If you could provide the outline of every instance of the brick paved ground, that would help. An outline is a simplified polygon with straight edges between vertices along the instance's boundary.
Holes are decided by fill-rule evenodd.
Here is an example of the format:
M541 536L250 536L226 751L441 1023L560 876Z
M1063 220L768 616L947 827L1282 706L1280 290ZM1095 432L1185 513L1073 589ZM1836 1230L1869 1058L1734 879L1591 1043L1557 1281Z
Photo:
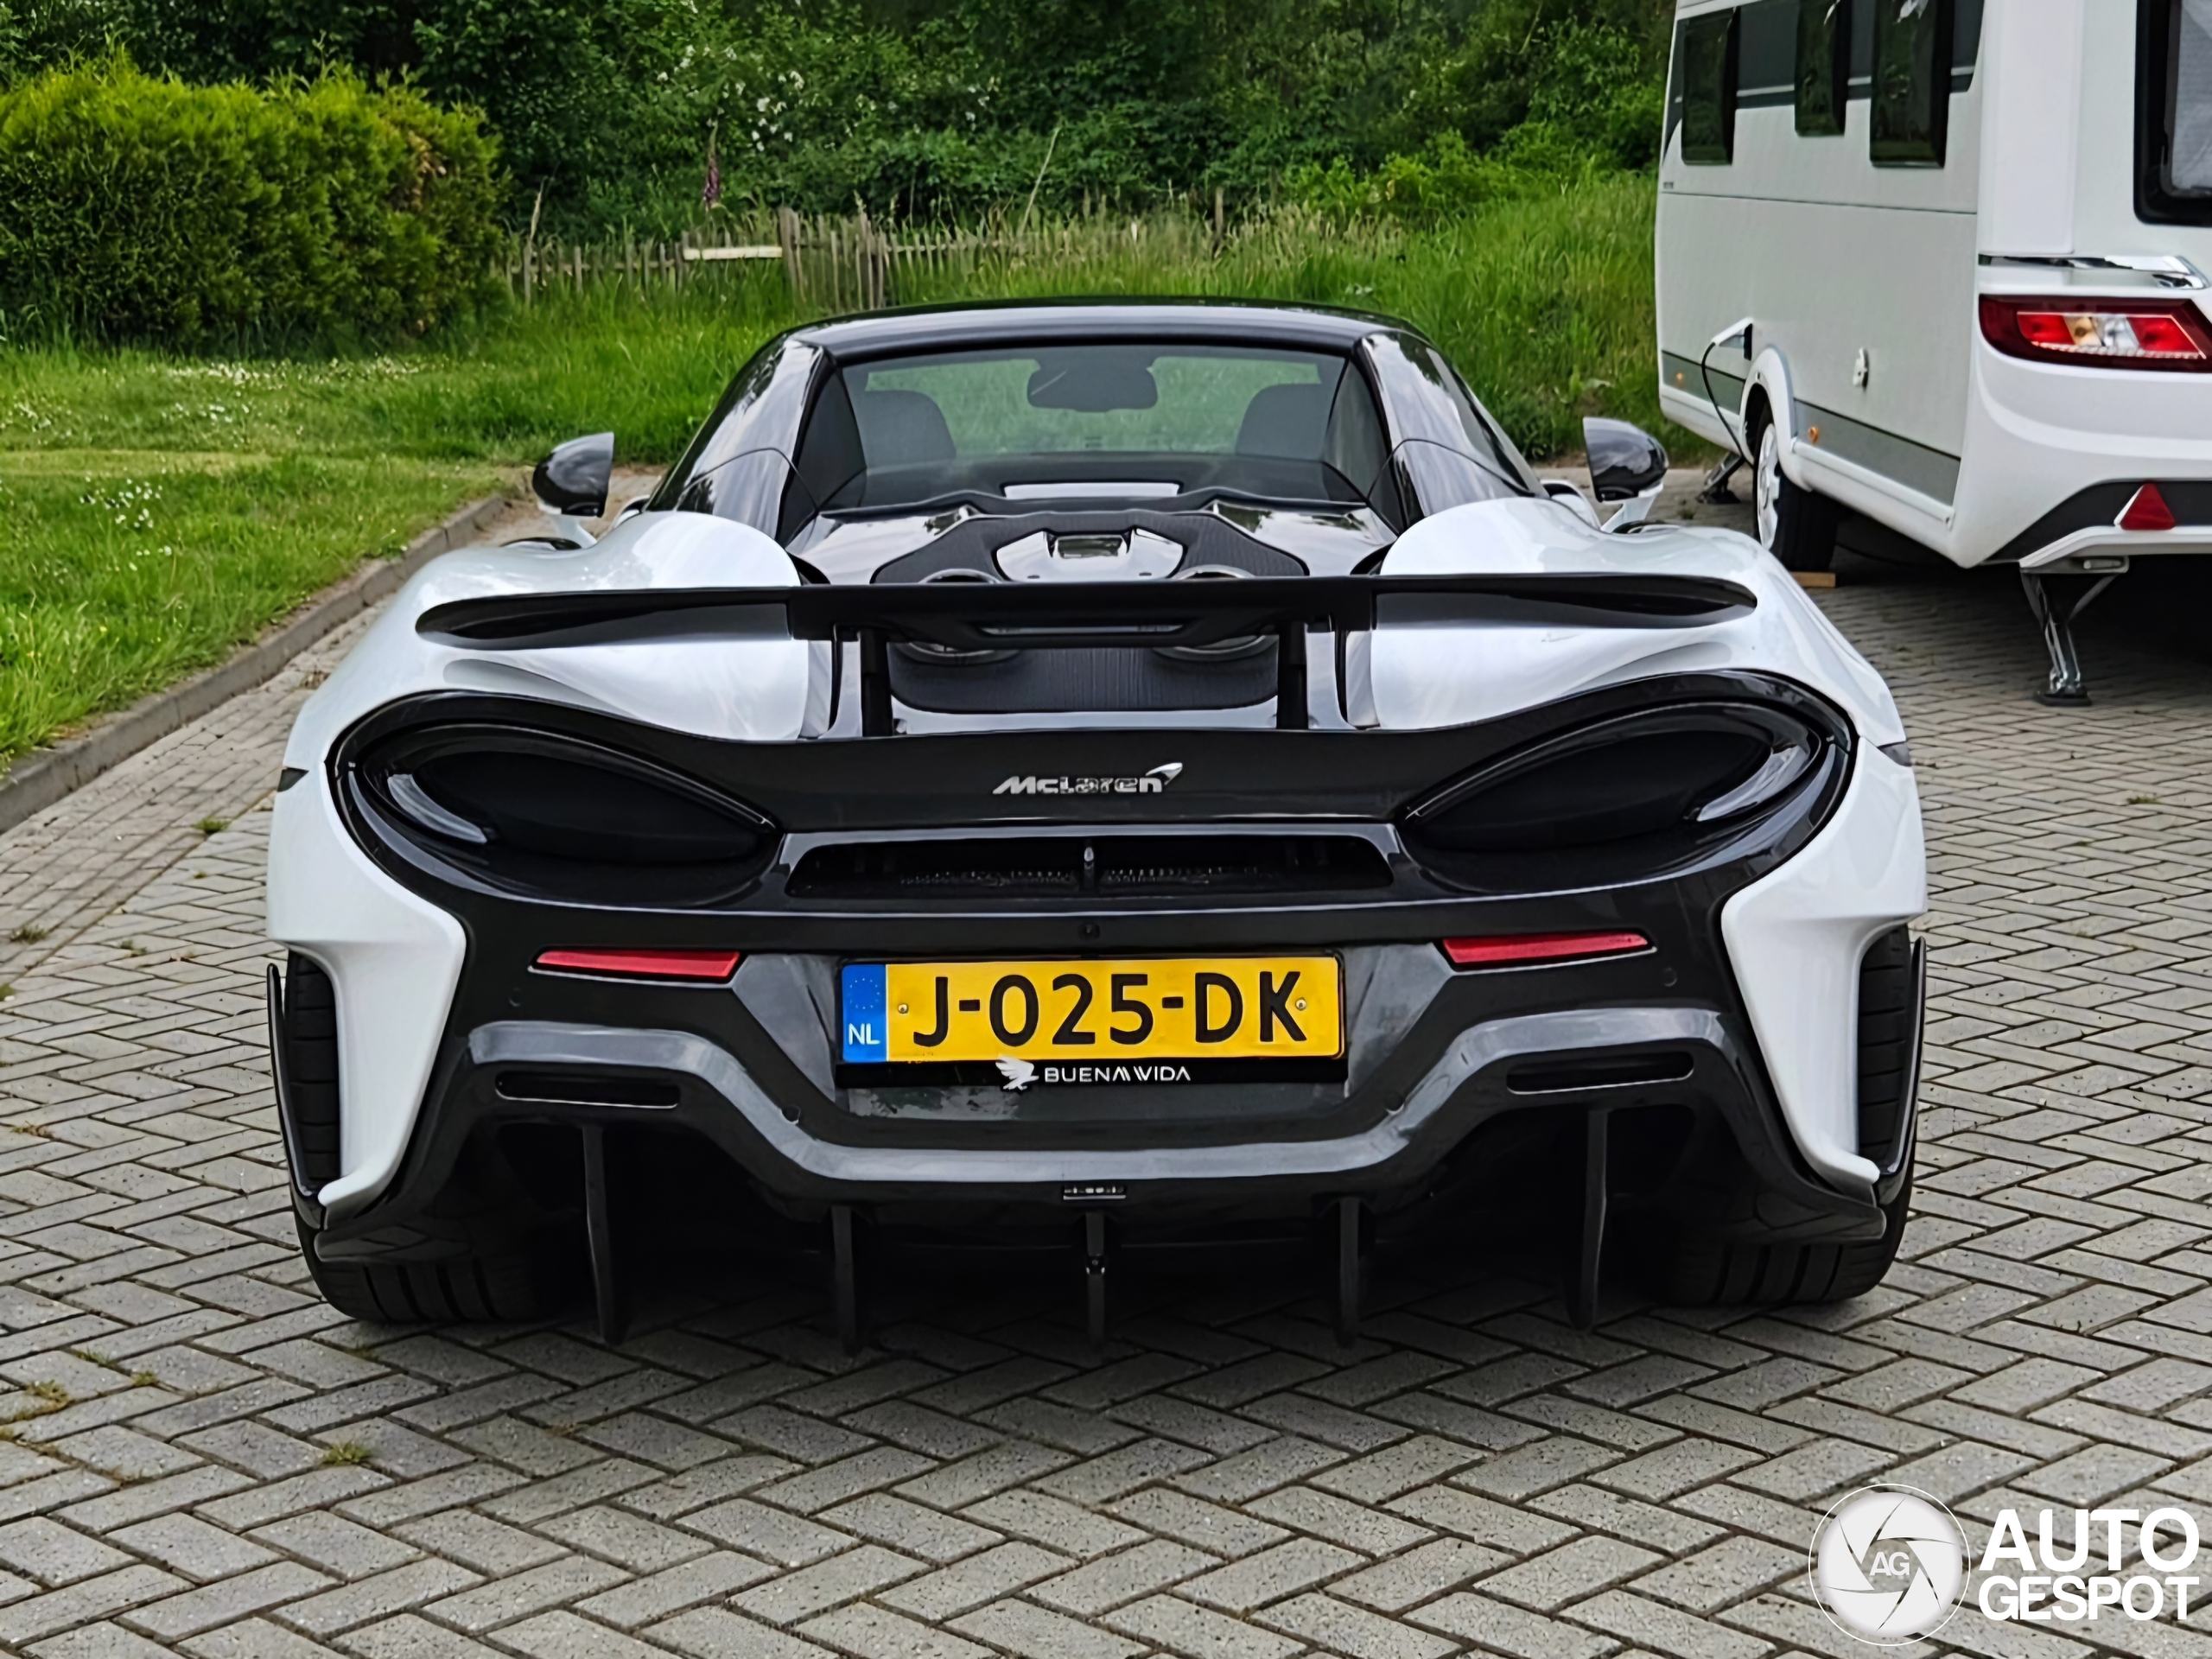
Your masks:
M610 1351L586 1327L401 1331L353 1325L312 1297L291 1248L262 1046L260 872L277 734L311 664L0 841L0 924L55 930L13 952L0 1027L0 1649L75 1659L686 1656L1222 1659L1429 1659L1471 1646L1521 1659L1857 1653L1806 1599L1804 1545L1831 1496L1885 1475L1935 1491L1971 1519L2010 1506L2212 1504L2212 1111L2206 764L2212 760L2212 666L2192 627L2212 585L2177 572L2132 578L2084 637L2098 706L2046 712L2025 699L2039 663L2012 585L1852 564L1829 610L1890 673L1907 708L1934 839L1936 970L1919 1198L1901 1266L1876 1294L1839 1309L1719 1313L1611 1301L1597 1332L1576 1334L1541 1281L1385 1262L1366 1341L1340 1355L1292 1265L1148 1276L1103 1364L1084 1353L1071 1281L969 1266L897 1286L874 1351L840 1357L814 1284L738 1275L721 1298L649 1300L632 1339ZM2088 1650L2068 1632L1988 1626L1969 1614L1944 1634L1967 1651L2058 1659ZM2100 1637L2144 1659L2212 1656L2204 1636L2106 1619Z

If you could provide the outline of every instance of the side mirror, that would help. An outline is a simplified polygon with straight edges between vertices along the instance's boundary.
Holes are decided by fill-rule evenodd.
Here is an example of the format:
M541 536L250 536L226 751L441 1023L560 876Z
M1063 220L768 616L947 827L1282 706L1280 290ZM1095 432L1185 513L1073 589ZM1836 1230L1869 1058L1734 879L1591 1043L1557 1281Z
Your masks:
M1583 427L1593 492L1599 503L1632 499L1661 483L1668 467L1668 455L1659 442L1630 423L1600 417L1585 417Z
M563 518L594 518L604 515L611 483L614 435L611 430L574 439L557 447L538 464L533 474L533 491L547 513Z

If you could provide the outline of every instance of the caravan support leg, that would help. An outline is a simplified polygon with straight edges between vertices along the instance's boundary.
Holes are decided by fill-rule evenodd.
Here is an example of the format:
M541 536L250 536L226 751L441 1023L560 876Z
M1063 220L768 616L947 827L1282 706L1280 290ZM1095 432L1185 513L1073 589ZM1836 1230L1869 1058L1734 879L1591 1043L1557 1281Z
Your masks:
M2023 569L2020 574L2026 601L2043 631L2050 664L2046 687L2037 694L2038 702L2058 706L2085 705L2089 702L2072 637L2072 625L2114 580L2113 574L2098 577L2070 607L2063 607L2045 586L2051 578L2044 573Z
M1745 465L1744 456L1732 451L1726 454L1707 472L1696 499L1701 503L1711 505L1734 504L1739 500L1729 488L1730 479Z

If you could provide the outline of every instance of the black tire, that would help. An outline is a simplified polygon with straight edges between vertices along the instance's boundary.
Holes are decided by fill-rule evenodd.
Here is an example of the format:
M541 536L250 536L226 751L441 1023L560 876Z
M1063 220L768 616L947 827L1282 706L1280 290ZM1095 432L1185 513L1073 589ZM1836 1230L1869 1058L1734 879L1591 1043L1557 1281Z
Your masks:
M1756 531L1760 542L1786 569L1794 572L1825 572L1833 564L1839 511L1834 502L1792 483L1780 467L1781 434L1764 404L1759 405L1750 435Z
M330 1305L355 1319L382 1324L514 1322L536 1318L548 1306L533 1261L520 1252L453 1256L431 1262L384 1264L324 1262L316 1256L315 1230L302 1219L298 1224L300 1248L317 1288Z
M1881 1281L1897 1258L1910 1205L1912 1179L1909 1167L1893 1199L1883 1207L1886 1227L1880 1240L1840 1243L1762 1243L1753 1241L1684 1240L1675 1246L1660 1288L1664 1300L1683 1306L1725 1306L1747 1304L1821 1304L1838 1302L1867 1293Z

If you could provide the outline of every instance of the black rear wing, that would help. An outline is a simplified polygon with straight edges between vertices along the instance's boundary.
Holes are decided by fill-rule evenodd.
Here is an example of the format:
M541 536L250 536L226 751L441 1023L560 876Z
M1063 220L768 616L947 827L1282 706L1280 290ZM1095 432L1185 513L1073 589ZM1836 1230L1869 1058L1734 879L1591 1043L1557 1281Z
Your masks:
M893 729L887 647L894 640L964 651L1194 647L1268 634L1277 637L1277 726L1306 726L1306 632L1319 627L1340 638L1380 626L1473 623L1645 629L1704 627L1749 614L1758 603L1751 590L1725 579L1688 576L1565 574L1331 576L1185 581L1025 583L903 583L536 594L462 600L431 607L417 619L416 632L428 640L480 651L538 650L613 643L709 638L852 641L859 647L862 734L888 735Z

